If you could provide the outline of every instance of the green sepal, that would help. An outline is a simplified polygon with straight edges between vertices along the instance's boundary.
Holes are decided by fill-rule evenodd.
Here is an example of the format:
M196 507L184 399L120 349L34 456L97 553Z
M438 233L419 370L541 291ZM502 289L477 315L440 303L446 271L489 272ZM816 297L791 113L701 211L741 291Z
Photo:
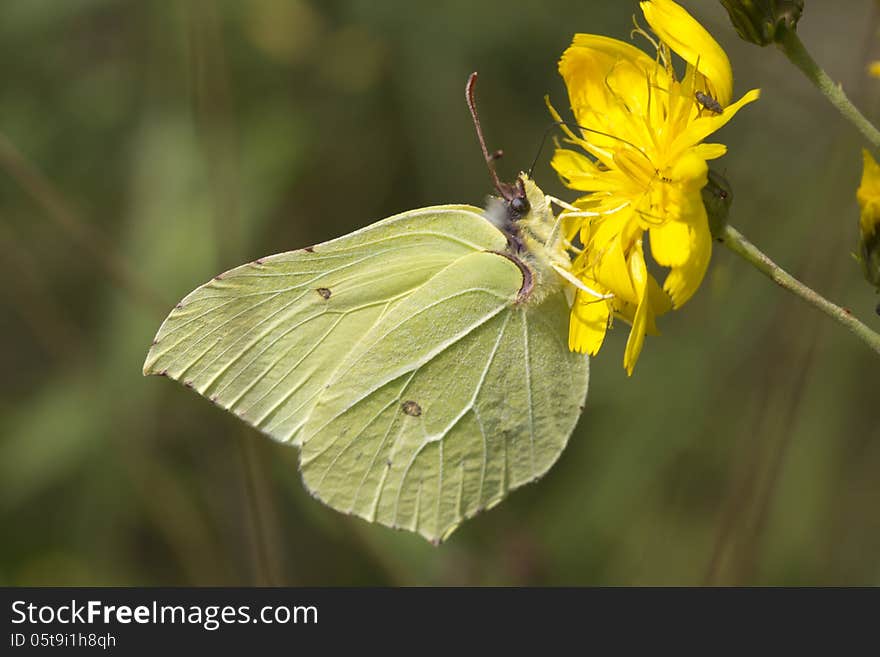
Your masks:
M731 22L739 35L743 40L763 47L771 44L780 42L785 31L795 30L804 8L804 0L720 0L722 4L728 12Z
M731 185L724 176L710 169L708 176L708 181L701 191L708 218L711 235L715 239L719 238L727 224L730 208L733 198L733 193Z

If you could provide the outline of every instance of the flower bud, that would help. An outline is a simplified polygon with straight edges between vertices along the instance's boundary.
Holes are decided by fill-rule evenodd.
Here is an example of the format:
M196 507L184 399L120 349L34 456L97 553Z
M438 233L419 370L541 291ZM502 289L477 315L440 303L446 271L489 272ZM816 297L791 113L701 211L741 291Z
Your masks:
M711 169L708 173L708 183L701 189L703 201L708 217L709 227L712 237L716 239L720 237L727 223L730 208L733 198L732 188L724 176Z
M803 10L804 0L720 0L728 13L731 21L740 37L747 42L762 46L766 46L779 41L784 31L795 29Z

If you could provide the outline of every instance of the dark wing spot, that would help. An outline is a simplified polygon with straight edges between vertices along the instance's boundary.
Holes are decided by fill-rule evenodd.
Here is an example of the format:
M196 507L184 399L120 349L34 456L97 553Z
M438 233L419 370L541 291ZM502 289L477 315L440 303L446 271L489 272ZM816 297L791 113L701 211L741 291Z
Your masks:
M324 300L329 299L331 296L331 290L327 288L317 288L316 291Z
M404 413L411 416L416 417L420 416L422 412L421 408L417 402L411 400L407 400L402 405L402 409Z

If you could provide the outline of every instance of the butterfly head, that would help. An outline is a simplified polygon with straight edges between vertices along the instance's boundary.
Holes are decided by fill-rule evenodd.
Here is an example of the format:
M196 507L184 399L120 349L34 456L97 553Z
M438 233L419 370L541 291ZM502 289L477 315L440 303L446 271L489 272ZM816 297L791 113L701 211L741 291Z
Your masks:
M512 183L505 183L499 182L496 188L498 196L493 198L495 202L500 208L504 221L508 228L507 232L516 231L517 224L528 216L531 210L531 205L525 182L527 178L523 175ZM504 226L498 226L503 230Z
M518 221L523 218L529 213L531 206L526 190L523 178L519 177L514 184L505 186L513 189L509 196L504 196L507 208L512 221Z

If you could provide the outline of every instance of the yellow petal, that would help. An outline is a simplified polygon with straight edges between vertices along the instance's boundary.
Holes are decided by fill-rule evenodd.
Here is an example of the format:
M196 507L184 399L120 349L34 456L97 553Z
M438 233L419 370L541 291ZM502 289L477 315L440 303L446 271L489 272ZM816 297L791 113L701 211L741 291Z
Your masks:
M569 349L579 353L586 353L592 356L599 352L607 330L610 311L608 301L599 300L578 290L571 312L569 331ZM584 283L595 289L602 289L594 281Z
M580 191L602 191L614 185L607 181L603 173L586 155L569 149L557 148L551 160L551 165L563 180L567 187Z
M660 316L668 312L672 309L672 302L669 296L660 286L653 275L649 275L647 289L647 293L651 306L651 314L655 317ZM652 335L659 334L654 324L653 330L647 332Z
M693 147L692 151L702 159L705 160L711 160L719 158L726 154L727 150L726 145L717 143L700 143Z
M602 253L596 277L603 286L623 301L634 303L639 302L631 278L630 268L628 267L620 239L618 238L608 242Z
M639 299L638 305L632 323L632 327L627 342L624 354L624 364L627 374L631 376L643 346L649 323L650 305L646 291L649 277L643 256L640 250L636 248L630 260L630 266L633 276L633 281L637 286L637 292Z
M647 301L643 301L638 307L627 342L624 354L624 367L627 371L627 375L631 376L643 346L646 334L647 316L649 305Z
M595 131L584 135L587 140L602 147L611 148L619 146L622 139L640 139L639 135L627 134L628 130L637 130L639 125L631 120L630 113L649 105L649 76L658 66L653 59L631 44L611 38L598 35L577 34L560 59L559 69L568 90L571 108L578 124ZM614 133L613 138L598 133Z
M581 48L590 49L605 54L613 61L628 61L648 71L656 65L654 59L635 46L628 42L613 38L595 34L576 33L569 48Z
M868 70L869 75L876 78L880 78L880 61L875 61L870 63Z
M554 153L551 163L558 172L565 175L572 174L581 174L585 173L594 175L600 173L599 169L590 158L579 152L569 149L561 148L557 148Z
M649 231L650 247L651 253L658 264L665 267L679 267L685 264L691 256L694 240L690 226L684 221L668 221L661 225L652 227Z
M743 106L756 100L760 97L760 89L753 89L748 92L737 102L724 108L721 114L704 115L690 123L687 128L677 135L671 145L669 150L672 157L692 146L701 142L707 137L725 125Z
M638 298L638 303L640 303L644 295L647 284L648 275L647 268L642 250L641 240L635 245L627 263L630 273L631 280Z
M647 272L647 278L645 290L645 295L648 302L646 335L660 335L655 318L666 313L672 309L672 304L669 295L665 293L653 275Z
M722 106L726 106L732 98L733 84L733 75L729 60L725 52L709 33L682 7L671 0L648 0L640 3L644 15L652 29L671 49L705 76L711 85L714 97Z
M708 180L708 166L705 160L699 156L696 148L692 148L679 157L672 168L671 172L671 177L678 187L686 191L694 191L702 189L706 184Z
M708 226L708 221L704 207L700 204L697 215L689 224L691 231L691 251L686 262L679 266L673 267L664 282L663 288L672 299L673 307L678 308L693 296L702 281L711 258L712 246L712 241ZM654 245L652 241L652 250Z

